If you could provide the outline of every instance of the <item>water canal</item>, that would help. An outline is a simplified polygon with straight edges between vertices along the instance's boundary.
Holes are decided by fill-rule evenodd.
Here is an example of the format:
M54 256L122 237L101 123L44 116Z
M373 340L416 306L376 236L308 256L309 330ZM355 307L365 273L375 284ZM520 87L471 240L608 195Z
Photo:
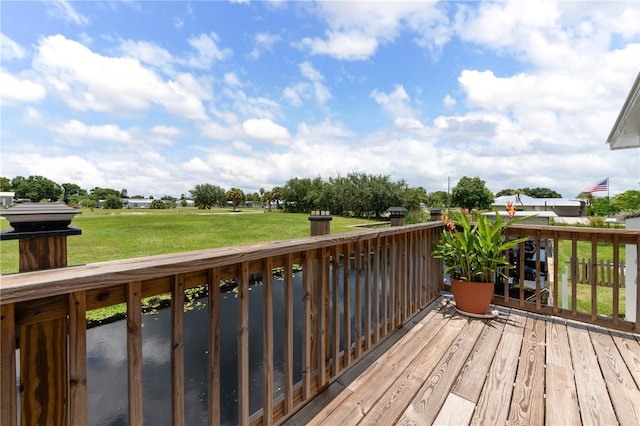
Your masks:
M126 320L90 328L87 332L87 365L88 411L90 425L118 426L127 424L127 395ZM143 316L143 393L145 425L169 425L171 421L170 334L171 326L170 309L161 309L156 314ZM194 308L185 312L184 324L185 366L185 425L207 425L207 358L208 342L206 298L199 300ZM220 305L221 335L221 424L237 425L237 300L234 292L222 293ZM262 297L263 285L251 285L249 293L250 319L249 323L250 409L253 413L262 407L263 381ZM274 393L282 393L283 381L283 332L274 332ZM284 330L284 281L274 280L273 286L274 314L274 330ZM302 321L294 321L294 383L301 380ZM302 300L301 289L302 273L296 273L294 277L294 301ZM294 303L294 318L302 318L302 303Z

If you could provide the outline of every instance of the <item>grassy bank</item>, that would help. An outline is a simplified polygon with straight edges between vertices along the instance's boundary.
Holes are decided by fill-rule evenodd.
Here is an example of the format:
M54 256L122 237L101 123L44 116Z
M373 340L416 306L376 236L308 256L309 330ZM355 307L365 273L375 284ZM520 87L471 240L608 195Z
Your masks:
M275 212L266 213L261 209L244 209L236 214L228 209L200 210L193 208L164 210L84 210L73 219L72 225L82 229L82 235L68 237L68 262L69 266L119 259L123 259L212 248L305 237L311 232L308 214L294 214ZM1 241L0 246L0 274L18 272L18 241ZM339 233L353 231L352 225L361 224L368 221L361 219L334 217L331 223L331 233ZM4 229L10 226L3 217L0 226Z

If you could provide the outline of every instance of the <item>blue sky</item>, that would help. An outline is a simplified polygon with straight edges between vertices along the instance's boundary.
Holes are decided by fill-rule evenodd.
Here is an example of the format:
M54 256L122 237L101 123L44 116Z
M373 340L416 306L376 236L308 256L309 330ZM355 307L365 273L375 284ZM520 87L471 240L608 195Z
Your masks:
M47 1L4 1L0 4L1 62L0 66L1 142L0 176L43 175L59 183L73 182L88 190L96 186L128 190L129 195L180 196L202 182L251 192L283 185L292 177L326 178L356 172L387 175L432 192L454 186L462 176L481 177L493 192L506 188L547 187L571 198L590 185L610 176L611 195L640 187L640 150L610 151L605 141L640 68L640 1L391 2L369 1L288 2L284 1L90 1Z

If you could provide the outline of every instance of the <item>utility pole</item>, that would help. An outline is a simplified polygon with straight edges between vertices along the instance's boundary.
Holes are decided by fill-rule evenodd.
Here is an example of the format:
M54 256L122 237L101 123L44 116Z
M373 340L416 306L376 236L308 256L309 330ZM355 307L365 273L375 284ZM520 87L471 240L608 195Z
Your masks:
M449 212L450 208L450 177L448 177L448 181L447 198L447 212Z

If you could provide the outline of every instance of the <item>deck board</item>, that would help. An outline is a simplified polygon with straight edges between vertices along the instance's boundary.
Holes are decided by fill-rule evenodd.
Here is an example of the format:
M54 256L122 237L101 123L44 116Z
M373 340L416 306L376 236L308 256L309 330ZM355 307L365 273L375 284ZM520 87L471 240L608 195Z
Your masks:
M547 329L546 334L546 395L545 412L547 424L566 425L580 425L580 413L569 344L566 325L566 321L555 318L549 318L546 322Z
M574 324L567 327L575 375L576 386L583 424L604 425L618 424L612 403L608 396L605 380L600 370L597 357L587 329L583 324Z
M546 327L544 319L539 318L529 315L527 319L521 352L518 365L509 415L508 424L536 425L544 423L544 382L536 378L544 374L545 352L545 333Z
M640 394L640 340L636 335L590 326L563 319L530 314L514 309L499 307L499 318L488 320L470 319L454 312L447 298L442 298L394 332L389 338L376 346L362 359L355 363L324 392L287 420L284 424L341 425L385 425L408 424L418 425L519 424L640 424L639 406Z
M485 325L485 321L471 320L464 328L453 343L424 383L418 393L404 413L398 424L422 424L429 425L433 423L450 392L452 385L463 366L474 345Z
M640 393L610 334L605 330L589 328L589 332L610 397L620 424L625 425L640 425Z

